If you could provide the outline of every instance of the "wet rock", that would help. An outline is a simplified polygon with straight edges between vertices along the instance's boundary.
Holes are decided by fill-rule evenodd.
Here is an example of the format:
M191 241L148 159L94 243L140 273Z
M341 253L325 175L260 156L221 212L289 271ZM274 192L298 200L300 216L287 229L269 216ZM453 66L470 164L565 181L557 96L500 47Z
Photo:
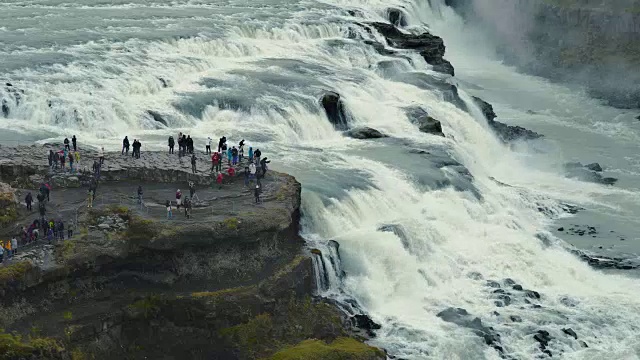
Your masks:
M437 120L429 116L420 119L416 124L421 132L427 133L439 136L444 136L441 123Z
M586 348L588 348L589 347L586 342L581 340L580 342L579 340L579 342L581 346L581 347Z
M373 333L373 330L378 330L382 326L376 323L368 316L364 314L358 314L351 317L350 319L352 326L356 327L356 328L364 330L371 336L375 336L375 333Z
M3 99L1 109L2 113L5 118L8 118L9 114L9 108L7 103L5 99L4 101Z
M523 290L523 287L521 285L517 284L515 285L512 286L512 287L514 290L521 291Z
M153 119L155 121L165 126L167 126L168 125L166 119L159 113L155 111L149 110L147 110L147 112Z
M347 117L343 102L339 94L334 92L331 92L324 94L320 101L330 122L332 123L337 130L348 130L349 126Z
M540 295L537 291L529 290L525 290L524 292L527 297L535 299L540 299L541 296Z
M573 338L577 340L578 339L578 335L575 332L575 331L570 328L563 328L562 331L566 334L573 337Z
M586 168L593 171L598 172L602 172L603 170L601 166L597 163L593 163L591 164L585 165Z
M386 10L387 14L387 17L390 23L394 25L399 27L403 27L407 26L406 16L402 10L395 8L390 8Z
M389 44L395 48L413 50L418 51L428 64L432 65L435 71L445 73L454 76L454 69L450 62L444 59L445 47L443 40L439 37L426 32L418 35L401 32L395 25L384 23L375 22L371 24L380 34L384 36Z
M109 224L103 223L101 225L100 223L97 227L102 230L109 230L111 226Z
M491 280L487 280L486 285L493 288L499 288L502 286L497 281Z
M485 341L486 344L494 348L500 352L504 352L500 344L500 336L493 328L485 326L479 318L471 316L464 308L447 308L436 315L444 321L452 323L470 329L478 336L482 337Z
M560 300L560 302L564 305L568 307L573 307L577 306L579 302L577 300L566 297L562 297Z
M503 280L504 285L507 286L511 286L516 285L516 283L513 279L509 278L507 278Z
M509 317L512 322L522 322L522 318L519 316L516 315L512 315Z
M357 139L369 139L384 138L388 136L375 129L367 127L360 127L347 131L346 134L351 137Z
M548 332L544 330L538 330L538 332L533 336L534 340L535 340L540 343L541 348L545 348L549 345L548 344L552 339L552 338Z
M163 88L167 88L169 85L168 81L161 77L158 78L158 79L160 82Z
M560 232L564 231L564 227L561 227L556 230Z
M487 120L488 124L500 139L505 142L508 142L516 140L533 140L544 136L537 133L519 126L512 126L494 120L497 116L494 111L492 105L477 97L473 97L474 101L484 115Z

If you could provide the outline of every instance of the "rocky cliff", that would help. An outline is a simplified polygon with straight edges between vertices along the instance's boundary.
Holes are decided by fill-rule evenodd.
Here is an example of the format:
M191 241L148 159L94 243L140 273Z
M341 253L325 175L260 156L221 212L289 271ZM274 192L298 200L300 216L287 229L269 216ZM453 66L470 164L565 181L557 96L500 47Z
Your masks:
M321 359L382 359L384 354L354 338L348 324L337 309L313 297L316 287L311 258L298 234L301 186L292 176L269 171L262 181L262 203L256 205L252 194L239 177L227 178L223 187L210 187L211 179L205 160L201 160L204 171L190 174L190 164L183 167L177 155L143 152L141 160L108 152L94 208L86 207L86 181L91 181L92 174L74 174L50 170L46 161L49 145L1 149L7 155L0 163L0 181L14 185L17 189L3 185L3 192L21 198L42 180L52 183L51 200L46 203L48 219L61 219L74 228L74 236L48 244L43 240L20 248L18 256L0 266L0 327L6 330L0 336L0 357L8 359L110 359L116 358L209 359L302 359L311 356ZM186 188L186 179L198 182L191 219L174 210L174 219L166 219L165 199L171 199L177 188ZM20 206L0 235L7 236L40 216ZM144 203L140 206L132 197L139 184L144 188ZM92 163L95 153L83 150L83 162Z
M500 52L511 63L528 72L564 82L586 86L591 95L606 100L610 105L627 108L640 108L640 1L632 0L599 1L593 0L447 0L449 4L457 9L473 24L479 24L497 44Z

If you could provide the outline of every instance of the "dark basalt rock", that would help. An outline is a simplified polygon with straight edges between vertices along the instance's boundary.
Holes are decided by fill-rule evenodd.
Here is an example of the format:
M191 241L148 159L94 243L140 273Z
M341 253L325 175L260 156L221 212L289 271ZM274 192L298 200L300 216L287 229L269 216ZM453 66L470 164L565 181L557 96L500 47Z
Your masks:
M512 315L509 317L512 322L522 322L522 318L519 316L516 315Z
M585 165L586 168L593 171L598 172L602 172L603 170L599 163L593 163L591 164Z
M328 92L321 98L320 102L325 111L329 120L334 126L338 130L348 130L349 127L345 109L343 103L339 94L334 92Z
M516 284L516 283L513 279L509 278L505 278L503 281L504 285L507 286L512 286Z
M585 181L597 183L607 185L612 185L616 183L618 179L610 177L604 177L599 173L603 171L601 166L597 163L585 165L579 162L571 162L564 165L567 176Z
M562 331L566 334L573 337L573 338L577 340L578 339L578 335L575 332L575 331L570 328L563 328Z
M363 330L367 333L367 335L371 337L375 337L375 334L373 330L378 330L382 326L376 323L368 316L364 314L353 315L350 319L351 325L356 328Z
M443 40L439 37L426 32L419 35L416 35L402 32L392 24L375 22L369 24L385 37L389 45L401 49L414 50L418 51L428 64L432 65L434 70L454 76L454 69L450 62L444 59L445 47Z
M387 10L387 17L390 23L394 25L399 27L403 27L407 26L406 16L402 10L395 8L390 8L388 9Z
M496 115L491 104L488 103L480 98L474 96L472 100L477 104L487 120L488 124L503 142L508 142L521 139L526 140L531 140L543 137L543 135L537 133L519 126L513 126L505 124L501 122L495 121Z
M491 280L487 280L487 286L494 288L499 288L502 286L497 281Z
M600 255L590 254L584 251L575 249L570 251L585 261L591 266L598 269L610 269L629 270L636 269L640 268L640 260L628 258L612 257Z
M168 125L167 122L160 113L151 110L147 110L147 112L153 119L153 120L166 126Z
M426 133L444 137L444 134L442 130L442 124L437 120L429 116L428 113L421 108L409 108L406 110L407 116L413 124L417 125L420 131Z
M552 356L551 352L547 349L548 343L553 339L547 331L543 330L538 330L538 331L533 337L540 345L540 350L544 353L552 357Z
M525 294L527 297L536 299L540 299L541 296L540 295L537 291L529 290L524 290Z
M523 287L521 285L517 284L515 285L514 285L511 287L515 290L519 291L523 291Z
M437 314L443 321L453 323L471 330L478 336L482 337L485 341L486 344L496 349L501 353L504 351L500 344L500 335L492 328L484 325L479 317L472 317L464 308L448 308Z
M348 131L345 133L349 136L356 139L369 139L384 138L388 136L375 129L367 127L360 127Z
M3 100L1 108L2 113L5 118L8 118L9 114L9 108L7 104L6 100Z

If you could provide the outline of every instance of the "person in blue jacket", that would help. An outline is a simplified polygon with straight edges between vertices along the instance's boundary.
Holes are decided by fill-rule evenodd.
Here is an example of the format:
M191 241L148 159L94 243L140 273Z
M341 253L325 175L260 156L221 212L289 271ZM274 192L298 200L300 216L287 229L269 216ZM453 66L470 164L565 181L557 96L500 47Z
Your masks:
M253 148L251 147L249 147L248 158L249 156L249 162L252 163L253 161L253 155L254 157Z
M232 149L229 147L227 151L228 161L228 165L231 166L232 154Z

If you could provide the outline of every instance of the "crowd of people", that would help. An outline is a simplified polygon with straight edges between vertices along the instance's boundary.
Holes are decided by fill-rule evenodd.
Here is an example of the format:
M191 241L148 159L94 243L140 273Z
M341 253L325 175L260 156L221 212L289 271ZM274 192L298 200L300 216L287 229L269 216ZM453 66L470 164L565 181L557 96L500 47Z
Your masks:
M237 146L228 146L226 137L222 136L218 141L217 150L212 152L212 139L208 136L205 147L205 153L211 156L211 173L215 173L214 177L218 187L222 187L225 177L232 178L236 176L236 167L244 166L244 185L248 188L255 180L256 184L253 190L256 203L260 203L261 187L261 180L267 172L267 164L271 162L266 157L262 158L261 150L248 147L248 156L245 157L245 140L240 141ZM41 239L46 240L50 243L57 240L64 240L65 236L70 239L73 235L72 224L63 222L63 219L47 219L47 204L50 200L51 192L51 186L46 181L41 184L35 200L31 192L27 193L24 199L27 211L33 212L33 204L37 202L39 216L27 226L22 226L20 232L7 241L0 241L0 263L12 257L17 253L18 247L29 245ZM64 146L59 151L49 150L48 161L51 172L60 171L74 173L79 171L81 157L76 136L74 134L71 139L65 138L63 142ZM102 146L98 151L98 156L93 162L91 169L93 175L89 185L87 201L87 207L92 209L101 176L101 170L105 160L105 150ZM189 196L183 196L181 190L177 190L175 196L175 210L184 209L185 217L190 219L194 201L197 197L194 183L189 181ZM197 173L197 159L194 149L194 140L190 135L179 133L178 138L179 157L191 156L192 173ZM141 142L135 138L132 144L126 135L122 145L122 155L128 155L131 146L133 158L140 158ZM166 199L167 219L172 219L174 206L172 201ZM170 135L168 142L170 154L174 154L175 139ZM137 193L138 204L142 205L143 189L139 185ZM225 173L222 166L225 159L228 165ZM88 172L85 166L83 172Z

